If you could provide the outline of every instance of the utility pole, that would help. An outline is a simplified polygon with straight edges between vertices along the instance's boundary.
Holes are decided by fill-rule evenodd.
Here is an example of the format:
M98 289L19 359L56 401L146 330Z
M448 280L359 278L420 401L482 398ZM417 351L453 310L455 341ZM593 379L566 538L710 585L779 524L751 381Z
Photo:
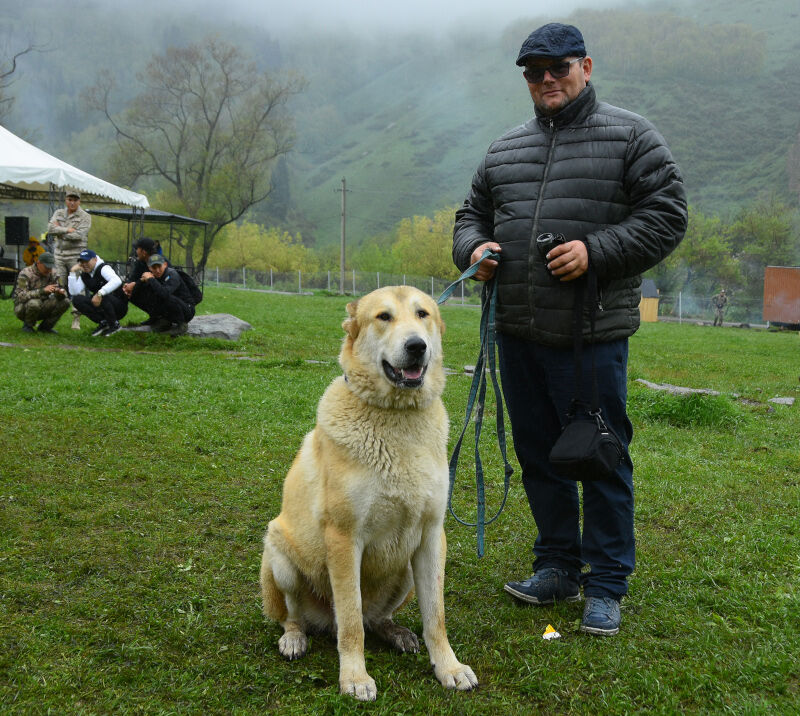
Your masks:
M346 194L348 190L346 188L346 179L342 176L341 183L341 189L336 189L333 191L341 191L342 196L341 201L341 233L340 256L340 294L344 295L345 259L346 231Z

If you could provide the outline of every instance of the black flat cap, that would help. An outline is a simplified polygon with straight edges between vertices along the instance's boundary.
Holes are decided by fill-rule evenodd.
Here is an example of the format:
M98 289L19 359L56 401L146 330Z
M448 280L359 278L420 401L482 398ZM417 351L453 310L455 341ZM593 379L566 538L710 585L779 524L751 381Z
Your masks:
M572 56L580 57L586 55L585 44L581 33L575 26L558 23L549 23L533 31L528 37L523 44L516 62L518 66L524 66L530 57L549 57L558 58Z

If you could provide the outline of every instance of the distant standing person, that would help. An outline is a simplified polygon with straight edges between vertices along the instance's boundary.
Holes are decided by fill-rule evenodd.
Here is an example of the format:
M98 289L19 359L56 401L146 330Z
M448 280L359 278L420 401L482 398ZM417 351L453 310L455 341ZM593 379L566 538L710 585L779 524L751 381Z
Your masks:
M56 264L55 270L62 285L66 287L70 270L76 262L79 254L87 248L88 236L91 226L91 217L80 205L81 197L80 193L70 189L66 195L66 207L56 210L49 222L47 232L56 236L55 249L54 253ZM79 311L73 307L73 318L71 328L75 330L80 330Z
M43 333L56 333L53 327L70 305L65 288L58 284L59 279L54 270L56 258L49 252L42 252L34 263L20 271L13 294L14 304L14 315L23 322L23 332L33 332L36 328L36 324L40 322L38 330Z
M723 326L724 314L728 301L728 297L724 288L722 288L719 293L712 297L712 304L715 309L714 326Z
M578 28L553 22L534 31L522 44L516 63L522 67L527 91L533 100L535 116L494 142L477 170L465 202L456 214L452 257L461 271L479 260L486 248L501 255L500 261L483 261L474 278L485 282L498 272L497 339L501 377L524 487L536 525L533 576L503 586L516 599L536 606L580 599L581 585L586 599L580 630L593 635L615 635L620 627L620 606L635 562L633 468L628 449L633 429L626 413L628 338L639 328L640 274L658 263L680 243L687 225L687 206L681 175L661 134L643 117L600 101L590 80L593 64ZM585 340L594 339L593 351L583 350L582 393L586 396L589 377L596 372L602 416L624 445L624 457L610 480L586 473L580 492L577 483L556 473L548 457L566 422L575 387L572 308L590 265L598 280L598 294L591 296L597 316L593 332L585 309L580 330Z
M121 329L120 319L126 315L128 310L128 302L122 289L122 280L110 265L106 263L92 250L85 250L78 256L78 263L71 268L69 279L69 288L73 305L83 314L98 325L91 335L96 336L102 335L106 337L112 335ZM87 290L92 296L86 295Z

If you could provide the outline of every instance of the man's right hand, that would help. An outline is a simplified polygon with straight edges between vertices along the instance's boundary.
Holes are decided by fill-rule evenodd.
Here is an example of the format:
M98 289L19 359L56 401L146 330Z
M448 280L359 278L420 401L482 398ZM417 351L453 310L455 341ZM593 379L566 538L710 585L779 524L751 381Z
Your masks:
M482 263L480 267L474 275L473 278L479 281L486 281L493 278L498 262L492 259L485 259ZM501 253L501 246L495 242L485 242L477 247L471 255L470 260L471 265L479 261L485 250L489 250L495 253Z
M129 298L135 285L135 283L134 282L130 282L123 285L123 292L127 295Z

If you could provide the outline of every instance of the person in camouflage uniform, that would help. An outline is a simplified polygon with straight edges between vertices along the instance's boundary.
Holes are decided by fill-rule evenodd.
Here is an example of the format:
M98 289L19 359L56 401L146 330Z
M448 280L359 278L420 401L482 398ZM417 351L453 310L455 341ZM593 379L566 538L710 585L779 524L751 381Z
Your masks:
M713 325L716 326L723 326L724 312L728 302L728 298L724 288L712 298L712 304L714 307L716 312Z
M77 191L71 190L66 194L66 207L55 211L48 225L47 233L56 236L55 249L56 272L62 286L67 286L68 277L71 267L75 265L81 252L87 248L88 234L91 227L91 216L80 207L81 196ZM79 311L73 308L72 330L80 330Z
M33 332L37 322L41 322L38 329L41 333L56 333L53 327L70 306L66 290L59 284L59 280L54 270L55 258L50 252L41 253L36 262L20 271L13 294L15 316L23 322L23 331Z

